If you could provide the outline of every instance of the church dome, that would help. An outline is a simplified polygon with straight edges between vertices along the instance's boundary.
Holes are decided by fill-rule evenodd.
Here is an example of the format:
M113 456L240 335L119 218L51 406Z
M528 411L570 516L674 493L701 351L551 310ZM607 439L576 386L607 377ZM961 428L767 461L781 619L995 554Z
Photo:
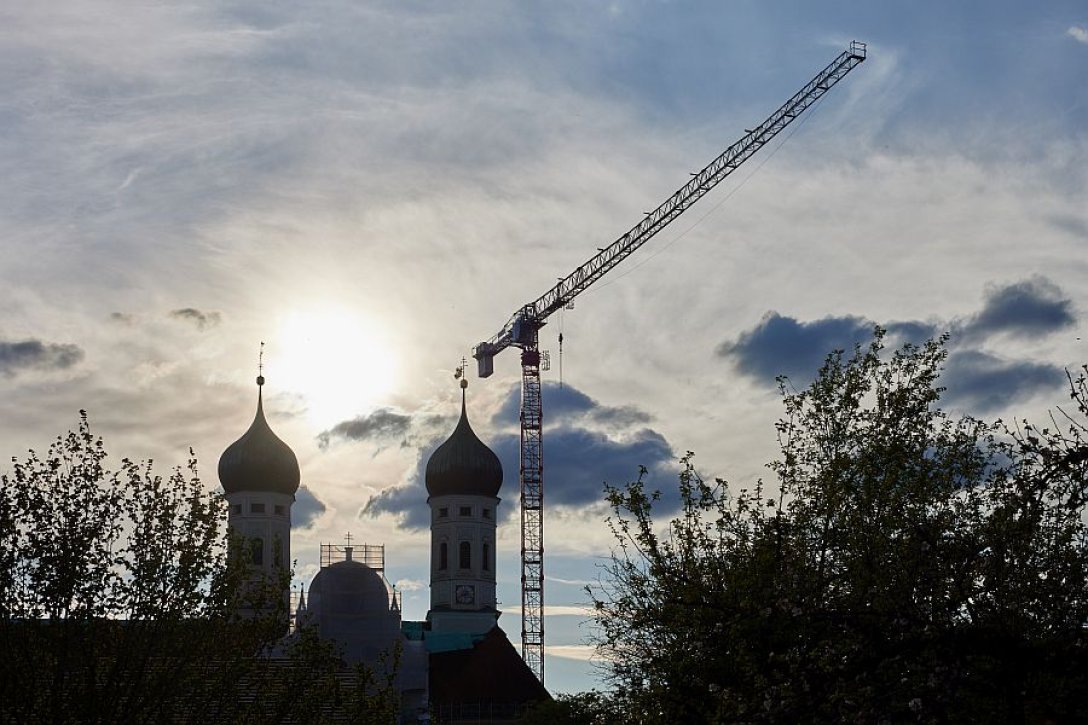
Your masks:
M497 496L502 483L503 475L502 467L496 454L477 437L468 423L463 393L461 416L457 426L449 438L437 448L428 461L425 473L426 488L430 496L459 495Z
M359 615L387 613L390 609L389 593L381 574L362 562L348 559L323 567L312 580L309 592L311 608L319 615Z
M295 455L289 446L273 433L263 414L261 387L264 381L263 377L258 377L258 404L255 417L249 429L222 453L218 466L218 474L224 491L229 494L243 491L254 492L268 492L294 495L300 485L300 469Z

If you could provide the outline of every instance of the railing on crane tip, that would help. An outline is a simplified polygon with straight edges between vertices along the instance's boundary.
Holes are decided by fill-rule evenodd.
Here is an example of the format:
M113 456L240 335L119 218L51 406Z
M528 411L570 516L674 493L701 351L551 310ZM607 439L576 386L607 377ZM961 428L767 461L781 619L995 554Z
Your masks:
M862 59L866 58L867 44L863 42L852 40L849 47L849 51L851 55Z

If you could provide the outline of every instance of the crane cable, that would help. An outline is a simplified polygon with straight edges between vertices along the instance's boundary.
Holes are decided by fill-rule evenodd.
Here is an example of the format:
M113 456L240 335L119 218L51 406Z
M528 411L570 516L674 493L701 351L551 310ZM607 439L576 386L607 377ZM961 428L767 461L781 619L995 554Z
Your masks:
M564 339L563 330L563 310L560 308L559 314L558 354L559 380L559 388L563 389L563 343Z

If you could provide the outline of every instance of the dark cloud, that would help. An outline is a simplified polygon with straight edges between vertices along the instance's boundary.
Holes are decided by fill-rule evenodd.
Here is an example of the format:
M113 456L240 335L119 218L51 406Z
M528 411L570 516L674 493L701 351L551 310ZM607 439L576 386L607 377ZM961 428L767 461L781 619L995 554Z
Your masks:
M563 417L580 416L594 409L597 404L593 399L570 385L565 385L561 387L557 384L544 381L542 395L546 406L545 417L546 422L552 416ZM492 425L506 425L519 421L521 384L513 384L509 390L505 399L492 418Z
M1070 326L1075 322L1071 301L1065 296L1057 285L1042 277L1037 277L1004 286L990 288L986 291L983 310L959 325L956 334L965 342L980 340L995 334L1005 333L1030 338L1037 338Z
M0 341L0 374L10 377L23 370L44 371L62 370L72 367L84 358L84 351L75 344L63 344L45 343L39 340L32 339L16 342Z
M577 419L589 420L612 426L644 425L652 421L652 416L634 406L624 406L616 407L603 405L576 388L545 380L542 392L545 425L550 426L556 422ZM521 385L516 383L509 390L507 396L492 418L491 422L493 426L519 425Z
M1072 325L1075 321L1071 301L1050 280L1040 277L987 289L982 309L976 314L948 325L954 329L941 382L946 388L945 399L980 415L1062 385L1066 376L1059 367L1043 363L1004 360L977 349L976 344L994 335L1007 334L1034 339ZM772 383L777 375L787 375L797 384L806 384L813 378L826 357L832 350L848 350L871 339L874 324L857 316L830 317L806 323L771 312L756 327L717 347L717 355L732 359L740 371L764 383ZM934 323L918 321L896 321L885 324L889 346L897 347L907 342L918 344L937 335L942 327Z
M613 440L604 434L579 428L550 430L544 437L545 457L545 504L549 507L581 507L603 502L603 483L620 486L637 478L640 464L652 473L647 484L667 490L674 488L676 456L663 436L649 429L638 430L625 440ZM425 529L431 524L424 479L426 462L441 441L436 441L420 458L416 471L408 484L387 489L368 500L361 513L364 517L387 513L399 515L401 525L413 529ZM520 436L507 434L490 443L502 463L505 476L499 496L503 499L502 516L507 518L517 514L520 496L518 475L520 455ZM676 496L666 496L658 510L668 514L676 509Z
M326 511L326 505L309 489L303 485L298 490L295 495L295 502L291 508L292 528L305 528L309 526L322 514Z
M109 316L110 321L120 324L126 325L130 325L134 322L134 318L131 314L119 312L112 312Z
M1070 234L1084 239L1088 239L1088 221L1081 218L1069 215L1055 215L1050 217L1049 221L1056 227Z
M549 507L580 507L603 502L603 484L622 485L637 478L640 465L652 473L647 484L667 491L675 488L676 456L666 439L658 432L640 425L651 417L637 408L603 406L572 386L547 385L544 392L545 417L554 423L544 434L545 466L545 505ZM415 471L407 484L387 489L369 500L361 512L362 517L388 513L399 516L402 526L415 529L428 528L430 521L424 478L426 463L433 452L449 435L450 429L423 446ZM504 482L499 495L503 499L502 516L509 517L517 514L519 502L520 435L512 431L485 441L499 457L504 469ZM501 430L517 431L521 388L514 386L492 420L493 426ZM676 495L666 496L659 508L664 513L676 510ZM609 434L585 426L594 424L610 426ZM622 430L612 429L622 424Z
M425 486L425 473L426 465L434 451L453 432L452 424L447 431L430 439L426 445L420 447L415 469L406 484L385 489L377 495L370 498L360 512L360 517L370 517L385 513L397 515L402 526L411 529L427 529L430 524L430 510L426 503L428 496Z
M829 317L810 322L803 322L771 312L752 330L741 333L736 341L723 343L715 350L719 356L732 358L740 371L758 380L771 383L780 375L785 375L796 381L808 381L814 377L830 352L834 350L852 350L855 345L871 340L874 326L870 321L855 316Z
M640 466L645 466L651 474L648 484L666 489L674 487L676 455L664 437L651 429L639 429L617 439L596 431L563 427L548 432L544 438L545 462L544 477L546 506L580 507L603 502L603 487L605 483L618 487L637 478ZM504 480L502 496L510 505L505 508L508 515L517 510L519 496L517 471L520 465L520 437L516 435L499 436L492 446L503 465L504 471L513 472ZM660 509L664 514L675 509L672 500Z
M550 505L579 506L602 501L603 482L619 486L636 478L640 464L652 472L675 462L676 456L663 436L644 426L652 419L648 413L634 406L615 407L603 405L573 386L545 382L541 393L546 429L544 438L545 462L545 500ZM520 467L520 435L500 435L491 445L508 473L503 486L507 499L517 501L518 473ZM491 422L499 430L517 430L520 418L520 385L514 385ZM594 429L594 425L608 427L609 433ZM516 510L516 505L506 510Z
M594 411L593 417L596 421L616 426L626 426L640 424L647 424L653 420L653 416L635 406L629 405L616 407L603 406Z
M412 416L400 413L388 408L381 408L368 415L362 415L350 420L339 423L318 435L318 443L321 448L327 448L334 439L354 441L377 441L385 443L399 441L406 445L408 433L412 425Z
M427 529L430 524L430 511L426 502L428 496L423 481L422 473L417 473L407 485L391 487L368 500L360 513L360 517L372 517L384 513L389 513L397 516L401 526L408 529L416 530ZM431 450L422 458L424 462L429 459Z
M908 343L918 345L936 337L943 331L935 324L917 321L895 321L884 324L884 328L887 332L888 342L897 346L901 346Z
M951 352L940 381L947 389L944 395L945 400L979 414L987 413L1002 409L1011 403L1026 399L1044 391L1061 391L1067 383L1063 368L1048 364L1025 361L1007 361L980 351L967 350Z
M221 314L217 311L211 311L205 312L191 307L177 309L170 311L169 315L171 318L192 323L201 331L219 324L221 320Z

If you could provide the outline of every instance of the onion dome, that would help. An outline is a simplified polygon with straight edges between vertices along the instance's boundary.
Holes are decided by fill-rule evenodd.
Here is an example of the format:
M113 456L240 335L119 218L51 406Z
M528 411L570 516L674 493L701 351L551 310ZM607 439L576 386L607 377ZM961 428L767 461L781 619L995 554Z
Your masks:
M264 416L261 391L264 381L263 376L258 376L257 383L259 387L257 411L253 422L247 431L224 451L219 461L218 472L223 489L228 494L245 491L252 492L268 492L294 495L300 485L300 469L295 455L289 446L273 433Z
M502 467L496 454L477 437L468 423L465 404L464 389L466 381L462 380L462 407L461 416L457 426L449 438L437 448L428 461L425 473L426 488L430 496L458 495L497 496L502 483L503 475Z

